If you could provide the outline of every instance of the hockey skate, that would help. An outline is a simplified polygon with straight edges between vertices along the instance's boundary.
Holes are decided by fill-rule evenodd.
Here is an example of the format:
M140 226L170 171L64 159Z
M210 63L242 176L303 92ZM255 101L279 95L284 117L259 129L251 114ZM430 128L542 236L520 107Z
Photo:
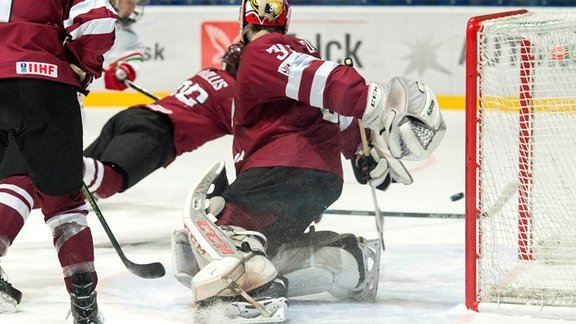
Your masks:
M263 287L252 291L248 294L241 290L238 290L238 296L226 297L217 296L209 299L197 302L194 306L195 320L199 323L220 323L224 322L229 323L273 323L286 321L286 310L288 306L287 293L287 280L284 278L277 278L270 283ZM234 284L230 287L234 290Z
M92 278L90 273L78 273L72 275L72 285L74 289L74 292L70 293L71 297L71 308L70 312L73 317L74 324L100 324L105 323L99 313L96 298L96 292L93 286Z
M196 320L202 323L211 323L216 318L220 317L220 320L233 323L261 323L284 322L286 318L286 310L288 305L287 294L288 283L286 279L277 277L277 271L265 254L265 237L257 232L247 231L235 226L224 226L220 228L230 240L236 244L237 251L242 257L228 257L210 262L192 278L192 288L195 300Z
M16 312L16 305L20 303L22 295L20 291L12 286L7 280L6 274L5 274L0 266L0 314L5 313L12 313Z

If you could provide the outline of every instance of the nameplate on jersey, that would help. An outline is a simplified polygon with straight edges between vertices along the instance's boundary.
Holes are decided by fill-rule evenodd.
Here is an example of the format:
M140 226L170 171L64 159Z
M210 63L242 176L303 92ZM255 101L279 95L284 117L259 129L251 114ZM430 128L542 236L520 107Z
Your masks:
M16 62L16 73L24 75L38 75L45 76L53 78L58 78L58 66L54 64L45 63L39 62Z

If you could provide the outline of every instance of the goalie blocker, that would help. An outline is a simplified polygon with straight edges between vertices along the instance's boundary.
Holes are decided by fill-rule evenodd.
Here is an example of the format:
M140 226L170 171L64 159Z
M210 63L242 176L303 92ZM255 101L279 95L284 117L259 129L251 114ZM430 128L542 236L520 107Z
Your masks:
M192 210L185 211L185 229L174 231L172 238L173 265L176 278L184 285L192 289L196 300L201 296L211 295L220 290L219 296L229 296L234 294L221 279L251 272L249 262L242 262L246 258L234 247L248 244L255 254L264 254L263 246L256 245L260 250L254 251L254 242L248 241L256 237L263 238L258 233L243 230L239 228L219 227L214 225L215 217L222 209L224 200L216 195L224 189L227 184L225 177L224 167L221 163L214 166L191 192L186 206L191 206ZM271 263L277 274L288 279L287 297L294 297L327 293L337 298L370 301L377 295L381 247L379 240L368 240L349 234L341 234L325 231L316 232L312 229L301 239L294 243L282 245L271 259ZM210 218L209 230L201 229L192 223L195 219L204 222ZM256 275L263 276L270 267L261 267L265 271ZM200 210L203 217L190 216ZM271 280L273 271L269 273L264 280ZM218 281L216 289L208 287ZM207 193L206 188L215 188L211 193ZM194 199L194 191L199 199ZM203 236L202 232L211 234ZM201 283L211 283L206 286ZM229 307L230 312L235 307ZM267 264L263 259L259 261ZM209 277L204 274L210 272ZM208 241L214 242L207 245ZM249 287L244 288L249 291Z

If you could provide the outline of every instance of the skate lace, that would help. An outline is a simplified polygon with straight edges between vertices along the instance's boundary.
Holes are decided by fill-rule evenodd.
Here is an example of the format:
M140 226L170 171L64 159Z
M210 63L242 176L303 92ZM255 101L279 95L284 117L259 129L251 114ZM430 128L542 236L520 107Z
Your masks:
M76 294L71 293L72 298L71 303L72 306L69 312L69 315L72 314L76 323L88 324L92 324L99 323L98 316L96 308L96 295L92 288L93 284L90 282L85 284L77 283L72 284L75 289Z
M92 294L87 296L77 296L73 295L72 307L69 311L67 318L72 314L75 323L90 324L94 324L98 323L98 316L94 309L95 303L96 305L96 300Z

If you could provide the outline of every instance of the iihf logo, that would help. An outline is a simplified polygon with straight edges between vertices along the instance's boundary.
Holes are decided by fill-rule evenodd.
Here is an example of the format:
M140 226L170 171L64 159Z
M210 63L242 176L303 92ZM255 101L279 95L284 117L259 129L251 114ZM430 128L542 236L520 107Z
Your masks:
M284 64L286 65L281 65L280 67L280 71L282 74L289 75L291 70L291 64L289 63Z
M16 62L16 74L40 75L49 77L54 78L58 78L58 66L54 64L47 63L41 62Z

